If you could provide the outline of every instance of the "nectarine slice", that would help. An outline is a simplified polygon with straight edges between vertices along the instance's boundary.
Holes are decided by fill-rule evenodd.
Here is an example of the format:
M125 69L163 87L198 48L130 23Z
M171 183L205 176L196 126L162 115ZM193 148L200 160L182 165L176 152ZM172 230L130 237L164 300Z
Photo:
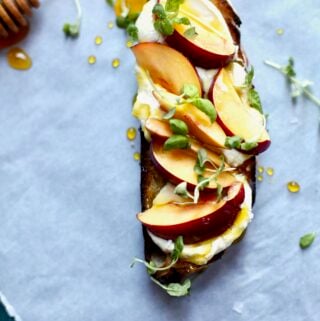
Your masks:
M227 24L223 16L216 6L211 2L207 0L185 0L180 6L178 17L185 17L189 19L196 32L194 36L187 36L185 32L191 25L176 24L174 34L166 38L167 43L171 46L184 54L197 66L209 69L222 67L230 61L235 53L236 49L230 32ZM164 4L167 1L159 1Z
M193 84L198 90L200 94L202 91L200 81L195 69L188 59L179 52L166 45L157 43L141 43L131 48L136 58L137 64L148 72L153 82L163 87L168 91L177 95L180 95L182 89L185 84Z
M169 204L158 206L154 206L148 210L136 216L146 228L154 234L165 239L175 239L179 236L183 236L185 243L194 243L218 236L231 227L236 217L240 210L240 207L244 200L245 195L245 191L242 183L236 183L229 189L227 198L218 202L213 198L205 202L192 205Z
M174 184L178 184L183 181L187 182L189 186L194 187L198 184L197 175L194 170L197 158L196 154L191 150L180 150L180 149L165 151L163 148L163 144L155 140L152 143L152 148L151 157L155 166L161 174ZM218 177L217 181L223 188L231 186L236 180L235 176L228 172L222 172ZM221 163L219 156L212 153L210 153L211 160L219 167ZM217 189L217 184L213 179L205 189Z
M223 148L225 143L226 138L226 134L217 122L215 122L212 124L207 116L197 108L191 104L184 104L176 106L176 110L175 117L182 120L186 122L189 128L190 133L194 136L201 142L210 146L221 147ZM159 102L161 106L161 108L167 112L169 112L172 107L161 94L155 91L154 95Z
M249 142L257 141L258 145L254 150L248 151L253 154L257 154L266 150L270 145L270 138L268 133L262 122L257 120L256 116L250 112L250 108L242 101L234 87L228 71L225 69L221 69L215 79L209 92L209 95L214 103L218 116L217 120L228 136L238 136Z

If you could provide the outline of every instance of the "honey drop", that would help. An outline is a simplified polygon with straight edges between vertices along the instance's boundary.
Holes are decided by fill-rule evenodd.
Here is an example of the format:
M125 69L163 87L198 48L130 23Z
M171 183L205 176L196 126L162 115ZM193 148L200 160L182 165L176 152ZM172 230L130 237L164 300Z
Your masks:
M136 152L136 154L135 152L133 156L134 160L139 161L140 161L141 157L140 153Z
M272 176L274 175L274 169L272 168L268 168L266 171L267 175Z
M96 36L95 40L95 44L97 45L101 45L103 42L103 38L100 36Z
M91 66L92 65L96 63L96 57L94 55L90 55L88 58L88 62Z
M258 169L258 173L263 174L264 172L264 167L263 166L259 166Z
M137 134L137 130L133 127L129 127L131 128L128 128L127 132L127 136L128 140L132 141L135 140Z
M288 190L292 193L296 193L300 191L300 187L299 183L296 182L296 181L292 181L288 183L287 186Z
M113 22L110 21L108 24L108 28L111 29L112 29L114 25Z
M118 68L120 65L120 60L117 58L113 60L112 63L113 68Z
M282 35L284 34L284 29L280 28L279 27L276 31L277 35L281 36Z
M30 57L24 50L20 48L14 47L9 50L7 54L7 59L8 63L13 69L22 70L27 70L31 68L32 66L32 61Z
M133 42L130 40L128 40L126 44L127 47L129 48L133 46Z
M261 182L263 181L263 176L262 175L258 175L257 178L258 181Z

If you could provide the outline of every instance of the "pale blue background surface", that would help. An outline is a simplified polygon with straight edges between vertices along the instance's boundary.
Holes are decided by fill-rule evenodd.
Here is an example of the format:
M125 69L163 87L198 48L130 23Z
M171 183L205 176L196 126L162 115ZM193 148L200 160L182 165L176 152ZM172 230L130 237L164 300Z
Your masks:
M33 22L32 34L22 45L34 59L34 67L29 72L18 72L7 67L4 51L0 53L0 287L24 321L70 321L141 320L226 321L243 320L276 321L280 320L301 321L320 320L320 280L319 265L320 240L303 253L298 247L299 236L314 230L320 232L319 113L315 106L303 100L292 106L284 78L261 62L268 58L284 64L290 55L296 57L298 76L314 80L316 93L320 95L319 51L320 47L320 1L261 1L235 0L234 4L243 19L243 43L257 74L256 82L270 120L269 127L273 142L272 148L259 159L262 165L275 167L275 176L258 185L258 197L254 212L256 217L243 241L230 249L224 257L196 280L190 298L171 299L151 283L142 267L129 268L132 256L143 256L143 240L135 214L140 208L139 178L140 168L131 155L140 148L136 140L133 148L126 138L126 128L139 125L130 115L131 101L136 88L132 57L125 45L125 37L121 30L107 28L107 23L113 19L113 14L103 1L82 1L85 16L80 38L75 41L66 40L60 30L63 23L76 15L72 1L44 1ZM291 179L297 179L303 188L298 195L288 194L285 185ZM86 59L91 53L97 56L97 65L89 66ZM93 44L97 34L103 36L105 42L99 48ZM110 62L117 57L121 58L121 67L115 71ZM280 26L286 33L280 37L275 33ZM242 314L235 312L234 307L242 309Z

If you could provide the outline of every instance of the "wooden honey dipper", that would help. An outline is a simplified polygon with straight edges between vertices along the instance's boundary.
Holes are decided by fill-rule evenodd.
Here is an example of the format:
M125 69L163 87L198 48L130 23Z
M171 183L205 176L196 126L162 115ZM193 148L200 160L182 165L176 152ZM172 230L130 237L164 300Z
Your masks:
M0 49L11 45L23 39L27 34L29 29L29 25L28 21L27 16L32 16L32 9L40 6L39 0L0 0Z

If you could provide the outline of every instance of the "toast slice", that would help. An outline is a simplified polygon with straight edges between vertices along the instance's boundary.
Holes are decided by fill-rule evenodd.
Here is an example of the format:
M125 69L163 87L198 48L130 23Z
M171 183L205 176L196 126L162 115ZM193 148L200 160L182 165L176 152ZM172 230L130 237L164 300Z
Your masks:
M156 167L151 155L152 151L152 147L149 141L145 137L145 132L141 129L141 195L142 213L153 207L153 201L160 191L166 185L167 180L159 170L159 167ZM182 283L193 274L203 272L209 265L223 256L224 251L220 251L204 264L196 264L180 258L175 264L168 269L161 270L156 272L152 275L153 279L162 284L178 283ZM234 44L237 48L236 60L241 60L244 68L248 69L248 60L241 46L241 37L240 30L241 20L228 0L212 0L213 3L223 16L228 28ZM145 262L161 262L161 266L168 266L172 261L171 253L166 253L157 245L153 241L147 228L143 225L143 231L145 246ZM245 177L251 188L252 194L252 206L254 202L256 190L256 157L253 155L245 161L241 165L237 166L237 172ZM240 241L245 233L245 229L244 232L239 234L237 238L233 240L233 243Z

